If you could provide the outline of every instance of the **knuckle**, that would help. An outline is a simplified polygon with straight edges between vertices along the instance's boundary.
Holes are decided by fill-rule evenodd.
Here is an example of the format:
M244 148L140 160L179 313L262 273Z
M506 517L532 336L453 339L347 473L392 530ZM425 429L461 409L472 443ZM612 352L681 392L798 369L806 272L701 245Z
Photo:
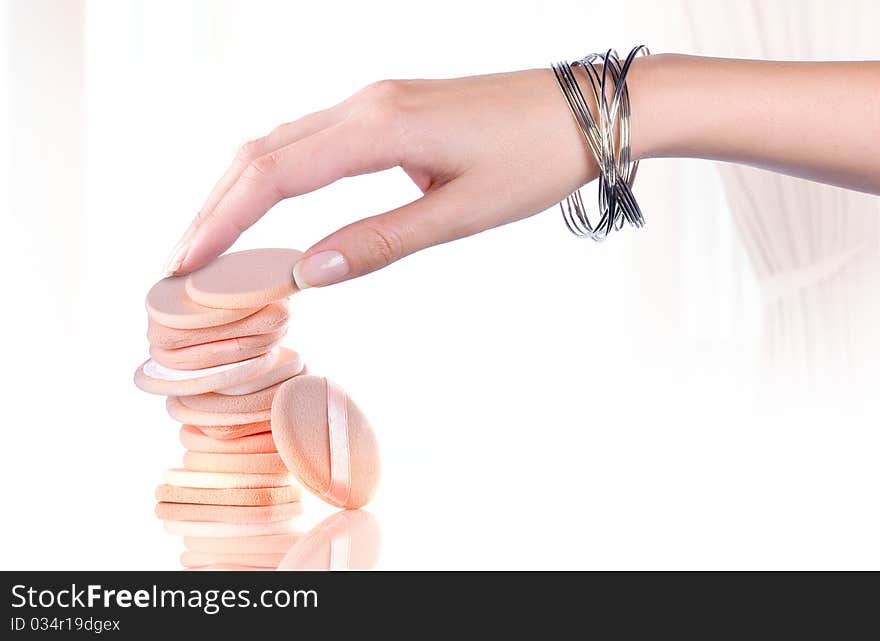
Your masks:
M279 159L276 152L271 153L262 155L251 160L247 166L243 174L247 179L257 181L264 181L273 177L279 165Z
M362 89L359 93L362 98L372 102L381 103L387 103L392 102L399 97L402 92L404 83L402 81L390 79L386 79L371 83Z
M360 92L361 112L371 122L384 128L400 121L404 114L405 97L407 89L405 81L395 80L382 80L368 86Z
M276 151L258 157L248 163L241 175L241 182L245 183L250 190L270 193L276 201L288 197L280 185L281 180L278 171L281 163L280 152Z
M399 232L394 228L382 225L375 224L365 228L363 242L372 260L379 266L386 266L403 257L404 251L404 242Z
M263 138L258 138L246 142L240 147L236 156L237 159L245 163L249 163L260 156L263 148Z

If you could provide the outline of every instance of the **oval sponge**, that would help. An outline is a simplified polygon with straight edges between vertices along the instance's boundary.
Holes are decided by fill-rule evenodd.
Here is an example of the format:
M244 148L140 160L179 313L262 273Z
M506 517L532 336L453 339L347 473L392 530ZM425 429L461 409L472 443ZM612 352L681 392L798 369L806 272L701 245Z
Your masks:
M330 504L349 509L361 507L371 499L377 486L380 472L378 446L371 426L358 406L335 384L322 377L301 375L291 379L279 387L272 404L271 421L273 436L278 452L289 470L306 488Z

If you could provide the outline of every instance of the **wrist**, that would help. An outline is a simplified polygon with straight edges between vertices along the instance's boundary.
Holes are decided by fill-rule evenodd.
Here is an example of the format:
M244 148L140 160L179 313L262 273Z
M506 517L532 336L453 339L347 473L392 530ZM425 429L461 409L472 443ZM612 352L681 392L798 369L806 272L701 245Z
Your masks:
M675 155L676 142L678 137L672 124L676 121L675 115L683 107L676 99L677 78L681 76L680 59L687 57L671 54L655 54L636 58L633 62L629 71L627 83L632 107L631 124L632 131L631 136L632 158L638 160L655 157L666 157Z

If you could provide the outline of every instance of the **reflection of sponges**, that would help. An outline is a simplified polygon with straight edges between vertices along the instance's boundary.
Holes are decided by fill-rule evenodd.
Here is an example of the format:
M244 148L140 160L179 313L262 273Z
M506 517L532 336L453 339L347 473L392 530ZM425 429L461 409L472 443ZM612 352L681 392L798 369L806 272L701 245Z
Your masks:
M275 569L285 555L281 553L268 554L235 552L227 553L207 553L187 550L180 557L181 564L186 568L196 568L225 569L232 568L244 570L265 569Z
M227 523L199 521L164 520L164 527L167 533L187 537L243 537L281 534L297 532L292 520L257 523Z

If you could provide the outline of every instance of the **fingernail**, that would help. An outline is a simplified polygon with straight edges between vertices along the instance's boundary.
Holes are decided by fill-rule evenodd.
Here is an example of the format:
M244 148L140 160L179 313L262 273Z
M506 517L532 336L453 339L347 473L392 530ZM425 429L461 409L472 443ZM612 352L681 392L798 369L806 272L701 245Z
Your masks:
M349 272L349 266L346 259L339 251L323 251L301 260L293 267L293 277L299 289L305 289L310 287L330 285L343 279Z
M189 248L189 243L181 241L172 251L170 256L166 263L164 273L165 277L173 276L178 271L188 252Z

